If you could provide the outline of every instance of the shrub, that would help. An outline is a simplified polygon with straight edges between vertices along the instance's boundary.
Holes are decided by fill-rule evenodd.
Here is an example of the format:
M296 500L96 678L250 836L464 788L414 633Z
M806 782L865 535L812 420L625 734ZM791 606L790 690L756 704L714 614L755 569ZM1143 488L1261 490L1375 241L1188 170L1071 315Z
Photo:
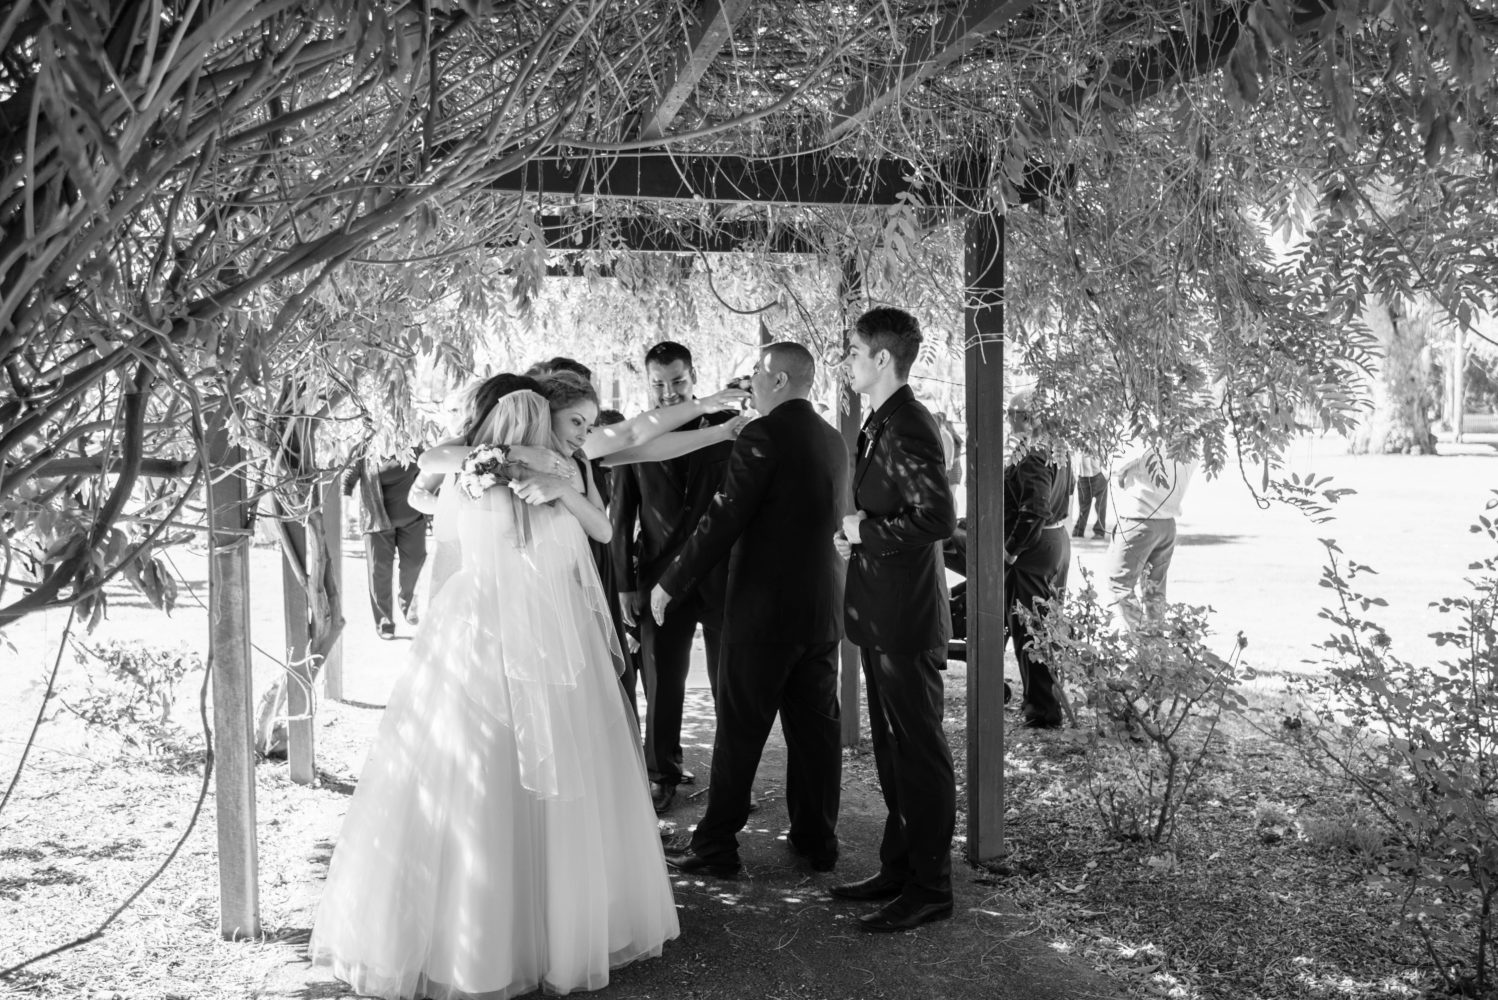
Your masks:
M1083 784L1102 821L1116 837L1162 842L1173 834L1177 813L1197 775L1223 711L1244 704L1237 688L1237 660L1244 641L1240 634L1230 662L1207 650L1209 608L1170 604L1132 630L1117 630L1111 610L1102 606L1090 572L1082 571L1083 587L1070 599L1053 598L1038 615L1022 608L1032 634L1032 654L1047 664L1072 701L1093 711L1093 726L1067 734L1084 746Z
M1449 992L1478 997L1491 991L1495 923L1493 905L1498 892L1498 597L1498 555L1471 564L1466 595L1438 600L1431 606L1457 619L1454 628L1432 634L1439 646L1452 648L1453 656L1434 665L1399 659L1385 630L1363 615L1387 602L1354 589L1355 578L1374 571L1345 557L1334 541L1322 539L1329 558L1321 582L1336 594L1335 606L1322 612L1338 629L1321 647L1331 655L1327 676L1303 681L1309 719L1299 742L1311 763L1348 781L1381 827L1378 838L1390 861L1372 880L1400 898L1402 918L1414 927ZM1498 526L1484 515L1471 530L1498 541ZM1486 508L1498 507L1498 490Z
M72 643L76 660L87 678L81 691L67 693L58 700L88 725L113 730L130 745L146 749L176 745L178 732L171 720L178 683L189 673L204 667L198 654L183 647L168 647L115 640L94 644L75 639Z

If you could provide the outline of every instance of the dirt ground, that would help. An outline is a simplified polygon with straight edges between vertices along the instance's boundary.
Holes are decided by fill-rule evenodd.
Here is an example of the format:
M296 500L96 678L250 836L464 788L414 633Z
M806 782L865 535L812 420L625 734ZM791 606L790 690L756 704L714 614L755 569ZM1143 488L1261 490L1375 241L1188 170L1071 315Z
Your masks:
M995 871L959 867L959 914L951 921L892 939L859 934L848 925L858 908L831 901L826 885L870 871L882 808L868 753L855 747L845 758L844 861L835 877L797 869L777 839L784 826L778 759L766 760L758 787L765 804L747 838L748 879L733 887L694 881L676 886L684 932L661 959L621 971L603 997L799 997L1412 996L1399 973L1420 959L1368 921L1367 933L1321 943L1306 927L1370 908L1348 863L1289 837L1263 835L1264 801L1284 802L1287 815L1313 808L1291 764L1251 740L1225 759L1171 861L1100 840L1082 815L1052 797L1054 775L1068 766L1066 745L1012 732L1007 739L1010 857ZM335 997L342 987L306 969L301 957L322 872L385 697L407 645L376 640L363 594L361 554L347 554L346 702L324 704L318 728L319 787L294 786L279 765L259 768L260 883L264 941L219 941L212 795L180 855L99 940L33 966L0 986L0 995L104 998ZM1492 448L1427 459L1346 457L1334 443L1314 442L1291 454L1291 467L1360 491L1340 504L1336 523L1317 526L1288 509L1259 510L1240 477L1197 483L1189 494L1171 581L1171 599L1213 605L1225 646L1243 629L1250 663L1272 673L1314 669L1315 643L1323 638L1320 537L1335 538L1348 555L1381 571L1377 590L1391 602L1381 620L1405 657L1430 653L1425 634L1438 624L1427 602L1456 590L1475 551L1468 529L1495 484ZM61 715L46 724L0 821L0 968L90 931L162 862L190 819L201 781L201 751L190 741L145 755ZM56 655L65 615L30 617L0 644L0 780L8 783L41 698L37 683ZM201 559L183 551L183 605L169 620L123 589L113 594L111 618L91 637L203 646L205 621L191 594L203 586ZM258 689L271 683L281 634L278 554L258 547L252 557ZM711 719L698 671L689 757L706 776ZM964 684L955 672L949 685L949 723L960 754ZM188 679L176 715L189 730L196 725L198 677ZM1102 546L1078 542L1076 571L1100 565ZM79 673L66 652L61 692L78 691ZM685 827L701 809L700 799L680 806L672 818Z

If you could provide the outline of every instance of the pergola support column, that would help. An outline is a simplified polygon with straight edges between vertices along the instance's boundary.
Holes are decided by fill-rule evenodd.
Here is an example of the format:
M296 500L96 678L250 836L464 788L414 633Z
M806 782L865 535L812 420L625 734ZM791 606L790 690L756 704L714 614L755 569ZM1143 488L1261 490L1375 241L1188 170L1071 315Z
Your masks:
M252 670L250 633L249 564L250 522L242 455L221 421L210 437L207 452L208 478L207 503L212 515L209 554L209 643L212 678L214 759L220 889L220 931L225 939L258 938L261 932L258 894Z
M861 717L860 694L861 663L858 647L845 637L841 645L839 686L841 721L841 744L846 747L858 745L860 737ZM835 374L838 426L847 447L850 460L850 478L857 458L857 442L862 420L860 395L852 389L846 380ZM862 276L852 259L844 259L839 282L839 301L844 319L843 326L845 331L849 329L855 317L857 301L862 297ZM854 513L856 507L852 495L850 481L849 510L845 513Z
M315 782L315 751L314 704L312 687L313 671L310 659L310 630L308 600L303 578L307 564L308 531L300 524L289 520L281 526L284 533L282 567L284 624L287 672L285 678L289 775L296 784L310 785Z
M324 533L330 565L332 582L339 594L343 594L343 565L342 561L343 529L342 497L337 477L331 479L322 486L322 513ZM324 683L325 697L332 701L342 701L344 697L342 661L342 637L341 632L325 656L321 671Z
M968 579L967 700L967 774L968 858L974 863L996 859L1003 853L1003 765L1005 605L1002 547L1004 527L1003 478L1004 432L1003 350L1004 218L1000 214L973 216L966 222L964 324L966 352L967 470L967 575Z

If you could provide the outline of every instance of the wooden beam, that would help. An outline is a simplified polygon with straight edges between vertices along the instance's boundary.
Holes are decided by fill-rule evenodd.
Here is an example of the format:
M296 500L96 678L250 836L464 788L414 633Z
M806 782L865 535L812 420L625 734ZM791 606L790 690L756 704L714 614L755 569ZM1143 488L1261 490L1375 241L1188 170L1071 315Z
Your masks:
M332 581L339 595L344 595L342 551L343 545L343 529L342 496L336 476L322 485L322 513L324 533L331 567ZM337 639L326 655L321 670L326 698L332 701L342 701L344 697L343 686L342 633Z
M841 668L840 672L841 740L843 747L854 746L860 742L861 724L860 689L861 663L859 647L846 637L842 642L840 653ZM861 397L844 378L834 376L838 426L849 453L849 473L852 477L857 455L857 441L862 422ZM845 258L842 263L839 285L839 300L843 316L844 331L850 327L863 303L863 277L852 258ZM856 506L853 500L850 479L849 508L845 513L854 513Z
M296 784L309 785L315 784L315 736L312 689L313 667L309 660L310 624L307 594L301 579L307 567L306 547L309 543L308 532L302 524L289 520L283 524L282 583L286 661L286 675L281 679L286 691L287 731L287 757L290 777ZM282 517L290 517L285 510L277 510Z
M827 132L828 141L835 141L883 108L900 99L923 81L983 43L986 37L1034 4L1035 0L980 0L963 3L936 24L912 36L899 61L878 68L848 92L833 109L833 120Z
M207 448L208 468L207 503L215 530L209 537L209 644L212 679L214 745L213 750L220 892L220 932L225 939L259 938L261 932L258 899L258 852L256 834L249 588L249 492L241 472L243 456L232 443L222 423L213 431Z
M917 184L912 163L899 159L864 160L821 154L801 154L777 158L659 153L628 153L607 155L537 157L493 180L491 189L537 196L791 205L845 205L888 206L901 203L901 195L914 195L925 205L971 204L979 200L988 185L988 166L981 158L963 157L942 165L937 174L922 176Z
M966 348L968 601L967 676L967 855L973 863L995 859L1003 852L1003 757L1005 598L1001 550L1004 530L1003 477L1003 361L1004 219L1002 215L972 216L966 227L964 270L966 288L964 322Z
M655 107L645 112L637 138L644 139L661 138L731 35L733 25L749 5L750 0L704 0L699 14L689 33L686 48L680 52Z
M708 225L691 220L643 215L584 221L548 214L538 220L548 248L558 250L592 250L616 248L636 252L661 253L732 253L754 248L773 253L818 255L824 252L824 244L794 226L766 220L738 219Z
M1086 110L1089 89L1095 87L1093 100L1102 103L1108 112L1121 111L1139 104L1177 85L1217 70L1228 60L1236 45L1253 4L1223 7L1213 14L1202 29L1194 34L1174 28L1156 45L1114 60L1096 83L1076 84L1057 95L1055 107L1078 116ZM1295 32L1317 25L1333 8L1335 0L1300 0L1294 4L1290 27ZM1039 133L1049 133L1049 123L1036 123Z
M59 478L77 475L94 475L104 472L116 475L124 470L123 458L117 456L94 455L57 459L45 463L36 472L33 478ZM156 478L187 479L192 477L196 461L143 458L137 474L142 477Z

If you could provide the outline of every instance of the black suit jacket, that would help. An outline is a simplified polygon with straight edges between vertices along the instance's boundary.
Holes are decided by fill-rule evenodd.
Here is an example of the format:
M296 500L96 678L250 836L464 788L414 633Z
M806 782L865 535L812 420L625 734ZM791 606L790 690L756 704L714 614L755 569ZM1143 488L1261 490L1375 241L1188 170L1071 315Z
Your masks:
M620 591L648 594L689 538L724 481L733 444L726 441L669 461L626 465L613 469L610 506L613 534L610 546L615 580ZM704 573L697 588L712 607L722 604L727 574L726 565L721 564ZM735 414L721 411L704 417L682 429L688 430L715 425L733 419Z
M956 527L956 517L939 433L933 417L904 385L871 415L859 437L859 455L854 478L855 507L868 515L860 527L861 542L852 549L847 578L847 634L857 645L897 653L917 652L944 646L952 634L948 593L941 549Z
M725 483L680 554L658 582L674 599L728 555L727 601L724 611L724 642L814 644L841 639L845 568L832 542L848 500L848 456L841 436L803 399L791 399L745 427L734 444Z

